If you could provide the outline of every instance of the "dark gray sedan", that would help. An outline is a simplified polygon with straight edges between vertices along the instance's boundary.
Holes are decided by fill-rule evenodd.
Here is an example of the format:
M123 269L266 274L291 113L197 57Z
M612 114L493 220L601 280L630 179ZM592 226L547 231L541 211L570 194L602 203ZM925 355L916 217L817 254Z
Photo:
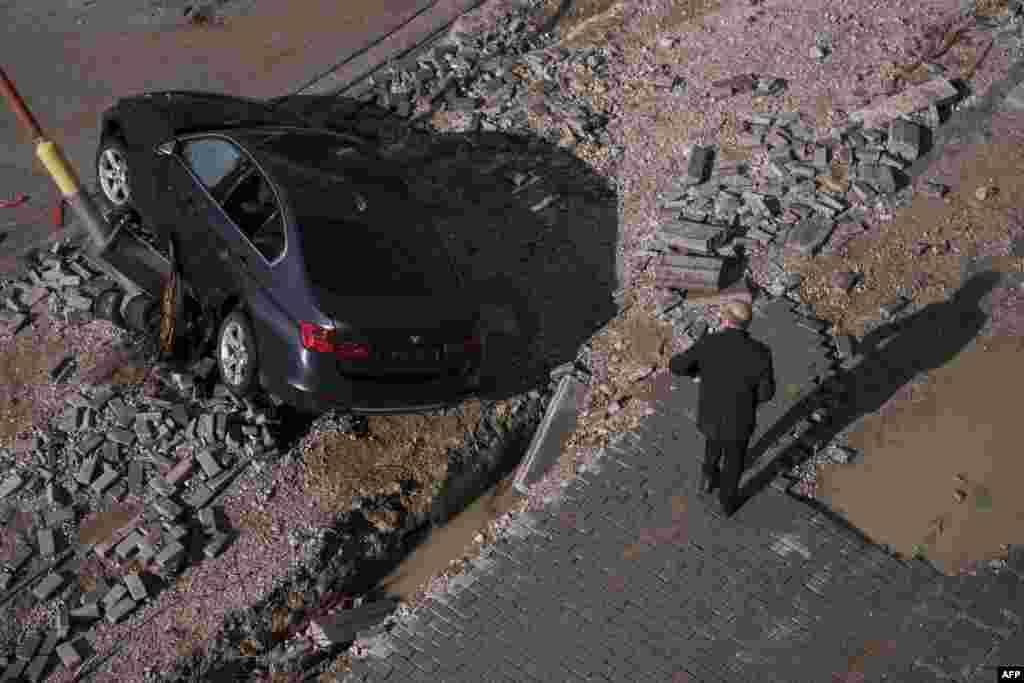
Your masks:
M156 93L121 100L105 114L96 168L103 194L109 204L133 207L160 240L172 240L189 293L205 308L218 315L217 357L222 380L235 395L245 395L259 386L305 412L317 413L332 407L363 413L413 412L459 402L478 389L486 339L478 308L425 208L415 203L398 169L376 155L364 139L317 128L261 102L200 93Z

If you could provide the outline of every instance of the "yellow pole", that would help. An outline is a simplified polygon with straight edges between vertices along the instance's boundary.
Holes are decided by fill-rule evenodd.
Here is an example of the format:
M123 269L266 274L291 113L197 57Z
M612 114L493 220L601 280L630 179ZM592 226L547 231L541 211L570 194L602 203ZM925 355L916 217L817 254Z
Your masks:
M4 96L16 117L32 138L36 148L36 155L54 181L66 202L78 216L97 249L97 255L106 250L112 241L113 232L89 196L81 191L79 182L74 170L64 157L56 143L46 138L38 123L4 71L0 67L0 91Z

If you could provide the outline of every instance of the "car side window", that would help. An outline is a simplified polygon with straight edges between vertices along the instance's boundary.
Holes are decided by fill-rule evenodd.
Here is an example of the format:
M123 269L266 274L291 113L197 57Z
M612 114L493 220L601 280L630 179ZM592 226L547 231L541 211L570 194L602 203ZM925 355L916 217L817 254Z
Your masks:
M272 262L284 253L286 239L283 219L280 211L276 209L255 232L251 238L254 245L267 261Z
M239 172L243 165L245 158L239 149L229 141L217 138L204 138L188 141L184 144L182 150L182 158L215 198L222 194L225 188Z

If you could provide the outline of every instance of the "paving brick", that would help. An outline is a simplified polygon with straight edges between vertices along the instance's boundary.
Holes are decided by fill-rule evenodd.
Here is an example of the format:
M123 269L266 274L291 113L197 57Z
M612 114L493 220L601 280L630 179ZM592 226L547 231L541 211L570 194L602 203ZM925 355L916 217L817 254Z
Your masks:
M54 530L47 528L38 530L37 537L41 556L48 558L54 556L56 552L56 544Z
M200 484L193 489L186 501L190 506L196 509L200 509L211 501L216 492L208 486Z
M148 487L161 496L165 497L173 495L175 493L176 487L167 481L165 477L158 476L154 476L149 479Z
M47 632L40 648L38 654L44 654L48 655L54 652L57 645L61 638L59 631L52 629Z
M35 656L42 643L42 637L37 633L31 633L21 640L17 649L16 654L17 658L21 660L30 660Z
M142 486L144 474L144 468L142 462L135 460L130 463L128 469L127 483L129 490L136 494L139 493Z
M127 588L122 584L115 584L105 595L102 600L104 607L108 609L122 599L127 593Z
M87 602L87 603L70 611L70 616L75 619L81 621L94 621L100 617L100 612L98 604L95 602Z
M73 640L58 645L57 653L64 667L69 670L75 669L82 661L81 656Z
M124 576L124 581L132 598L137 601L141 601L146 599L148 595L145 585L139 575L130 573Z
M115 444L123 445L130 448L136 440L136 436L135 432L122 428L113 428L108 434L108 438Z
M33 594L37 599L41 601L45 600L55 593L59 588L63 586L65 581L63 576L59 572L54 572L49 574L38 583L33 590Z
M107 621L112 624L116 624L137 606L137 602L130 597L125 597L111 607L107 609L106 616Z
M128 558L136 549L139 542L143 540L142 536L137 530L132 532L119 543L115 548L115 553L119 559L124 560Z
M83 461L76 475L76 480L83 485L89 485L93 479L100 459L96 456L90 456Z
M169 498L162 497L153 502L153 508L164 518L171 521L176 520L182 516L184 509L179 505Z
M157 555L155 559L156 564L162 568L166 568L171 569L177 566L184 557L185 552L185 548L179 541L173 541L163 547Z
M2 484L0 484L0 501L16 491L21 487L24 482L23 478L17 474L12 474L5 478Z
M34 658L26 669L23 675L30 683L36 683L42 679L44 673L49 665L50 653L43 655L39 655Z
M209 542L204 548L204 554L206 557L211 559L217 557L226 546L230 539L229 534L223 532L219 532L211 538Z
M204 449L199 452L196 457L205 474L209 478L215 477L221 472L222 468L217 462L210 450Z
M29 664L29 660L21 660L19 659L9 664L6 669L3 676L0 680L5 683L9 681L19 681L23 673Z
M116 481L120 478L120 474L114 469L105 466L103 474L94 482L91 485L92 490L97 494L101 494L105 491Z
M78 445L77 449L80 454L85 457L89 456L101 446L105 440L105 436L101 434L95 433L87 437Z
M75 519L75 512L73 507L69 506L64 506L48 512L46 514L46 522L48 526L57 526L65 522L74 521Z

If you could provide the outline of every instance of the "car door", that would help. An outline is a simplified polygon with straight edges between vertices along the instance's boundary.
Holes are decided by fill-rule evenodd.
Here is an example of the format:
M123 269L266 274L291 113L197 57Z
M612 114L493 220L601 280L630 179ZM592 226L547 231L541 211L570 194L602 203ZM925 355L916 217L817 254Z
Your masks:
M246 159L242 153L231 141L219 136L191 136L180 141L178 153L174 155L174 162L167 165L168 202L176 206L178 218L175 228L177 252L184 276L200 301L216 303L234 289L235 273L225 270L218 256L225 221L217 199L237 178Z
M225 229L217 238L217 255L222 267L235 273L247 286L262 288L267 296L273 296L273 285L272 268L283 259L287 244L284 217L280 201L270 180L256 164L248 159L244 171L219 200Z

